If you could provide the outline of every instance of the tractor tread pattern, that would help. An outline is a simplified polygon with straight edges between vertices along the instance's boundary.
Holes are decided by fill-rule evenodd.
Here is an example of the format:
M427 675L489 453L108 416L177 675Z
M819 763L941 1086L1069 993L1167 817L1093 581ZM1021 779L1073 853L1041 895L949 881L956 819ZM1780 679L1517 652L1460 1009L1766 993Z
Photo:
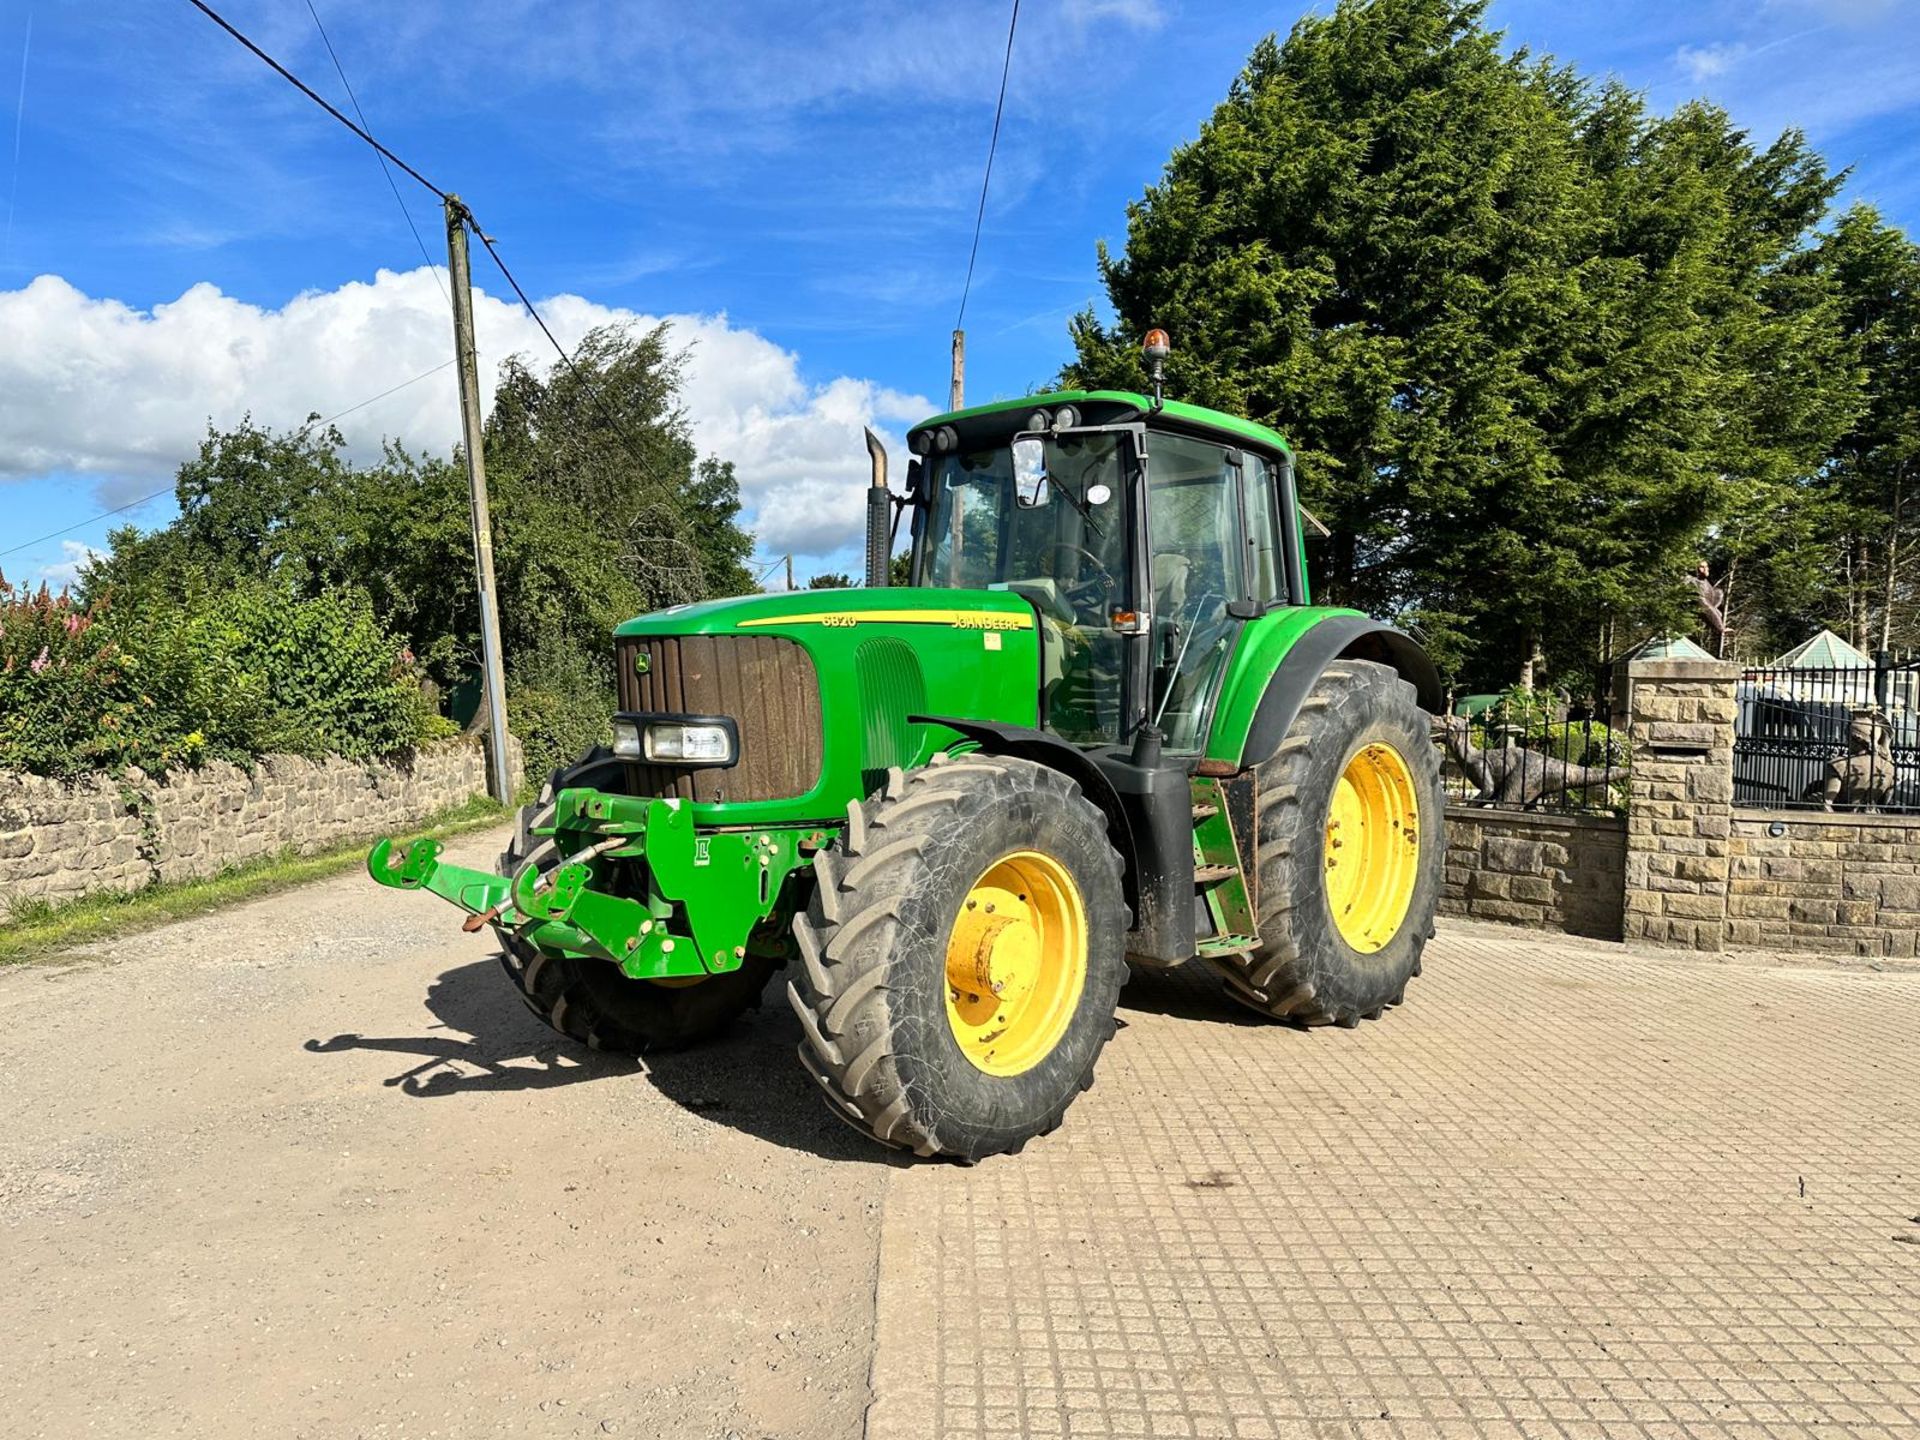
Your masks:
M1321 997L1302 959L1302 941L1292 915L1290 872L1295 863L1317 863L1320 852L1307 831L1303 798L1316 749L1316 733L1322 718L1349 707L1378 705L1385 697L1417 706L1417 691L1391 668L1367 661L1338 660L1327 666L1300 708L1293 727L1272 756L1256 765L1257 890L1263 901L1259 921L1262 945L1250 952L1210 957L1211 963L1222 973L1234 998L1264 1014L1302 1026L1356 1027L1361 1019L1377 1019L1388 1006L1401 1004L1404 986L1383 1006L1346 1010ZM1411 975L1420 974L1419 952L1433 931L1430 923L1409 920L1418 925ZM1438 766L1430 745L1410 758L1416 766Z
M1104 833L1105 820L1070 779L1023 760L971 753L958 757L937 754L928 766L910 771L892 770L881 793L855 805L861 817L813 859L817 882L807 909L796 915L793 928L803 963L788 981L788 997L803 1026L798 1058L828 1098L833 1112L883 1143L925 1157L944 1153L969 1162L983 1157L960 1149L917 1109L893 1061L896 1030L888 1011L887 971L902 903L920 881L922 852L931 838L953 823L962 806L981 803L983 792L1018 771L1037 772L1059 786L1059 799L1085 812L1086 821ZM1105 1013L1113 1013L1126 968L1117 956L1109 969L1090 962L1088 985L1106 986ZM1040 1128L1040 1134L1057 1127L1072 1096L1068 1096ZM842 1041L850 1035L873 1037L854 1054ZM1113 883L1118 890L1120 859L1112 853ZM1077 1088L1091 1087L1091 1066Z

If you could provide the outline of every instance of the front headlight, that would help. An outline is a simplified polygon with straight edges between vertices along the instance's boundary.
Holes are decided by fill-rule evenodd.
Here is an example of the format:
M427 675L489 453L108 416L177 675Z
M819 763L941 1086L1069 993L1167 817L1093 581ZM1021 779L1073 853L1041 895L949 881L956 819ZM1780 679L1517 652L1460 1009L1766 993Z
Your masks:
M714 766L732 765L737 759L737 737L732 722L722 719L651 719L646 717L620 716L614 722L614 754L620 758L654 763Z
M716 723L654 722L643 728L642 739L645 757L651 761L715 764L729 764L735 759L733 738L728 727Z

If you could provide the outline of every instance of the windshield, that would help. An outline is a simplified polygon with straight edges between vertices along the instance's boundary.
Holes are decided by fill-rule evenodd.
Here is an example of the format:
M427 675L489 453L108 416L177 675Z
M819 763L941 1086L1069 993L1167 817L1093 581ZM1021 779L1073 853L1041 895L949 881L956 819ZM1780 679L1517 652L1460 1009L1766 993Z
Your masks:
M952 588L1009 588L1028 596L1043 613L1070 624L1106 625L1110 609L1123 604L1127 530L1119 435L1046 437L1039 474L1016 475L1015 453L1011 445L943 457L934 463L923 584ZM1022 491L1035 502L1023 505Z
M939 587L1007 589L1031 601L1042 620L1042 710L1044 727L1076 744L1116 743L1122 726L1124 640L1112 627L1112 611L1130 608L1127 581L1128 508L1121 435L1054 435L1021 442L1019 462L1013 444L937 458L932 463L920 584Z

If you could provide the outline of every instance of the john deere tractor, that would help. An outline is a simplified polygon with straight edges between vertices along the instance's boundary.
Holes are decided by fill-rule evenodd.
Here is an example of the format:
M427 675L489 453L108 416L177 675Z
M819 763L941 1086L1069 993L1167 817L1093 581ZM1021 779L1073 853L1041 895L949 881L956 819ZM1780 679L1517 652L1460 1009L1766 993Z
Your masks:
M1214 965L1234 999L1277 1021L1353 1026L1400 1002L1430 934L1443 851L1437 762L1427 713L1441 709L1436 671L1411 638L1358 612L1310 604L1291 450L1277 432L1239 418L1145 394L1060 392L940 415L913 428L903 491L888 489L885 453L873 438L865 588L746 596L644 614L616 629L614 743L557 774L520 821L496 874L443 863L437 841L375 846L368 867L382 885L432 890L497 930L507 974L540 1019L592 1048L638 1051L704 1040L758 1000L778 966L801 1030L800 1057L836 1113L882 1142L918 1153L980 1159L1052 1129L1093 1077L1129 966ZM888 558L901 514L911 526L911 585L888 588Z

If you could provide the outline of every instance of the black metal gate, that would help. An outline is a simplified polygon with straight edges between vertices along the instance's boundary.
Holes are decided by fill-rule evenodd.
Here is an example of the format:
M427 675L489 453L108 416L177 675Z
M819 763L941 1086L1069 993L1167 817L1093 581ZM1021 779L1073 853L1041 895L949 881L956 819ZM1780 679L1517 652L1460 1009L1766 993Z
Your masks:
M1765 808L1798 808L1920 812L1920 655L1879 652L1866 666L1809 668L1765 667L1746 669L1739 683L1734 764L1736 806Z

